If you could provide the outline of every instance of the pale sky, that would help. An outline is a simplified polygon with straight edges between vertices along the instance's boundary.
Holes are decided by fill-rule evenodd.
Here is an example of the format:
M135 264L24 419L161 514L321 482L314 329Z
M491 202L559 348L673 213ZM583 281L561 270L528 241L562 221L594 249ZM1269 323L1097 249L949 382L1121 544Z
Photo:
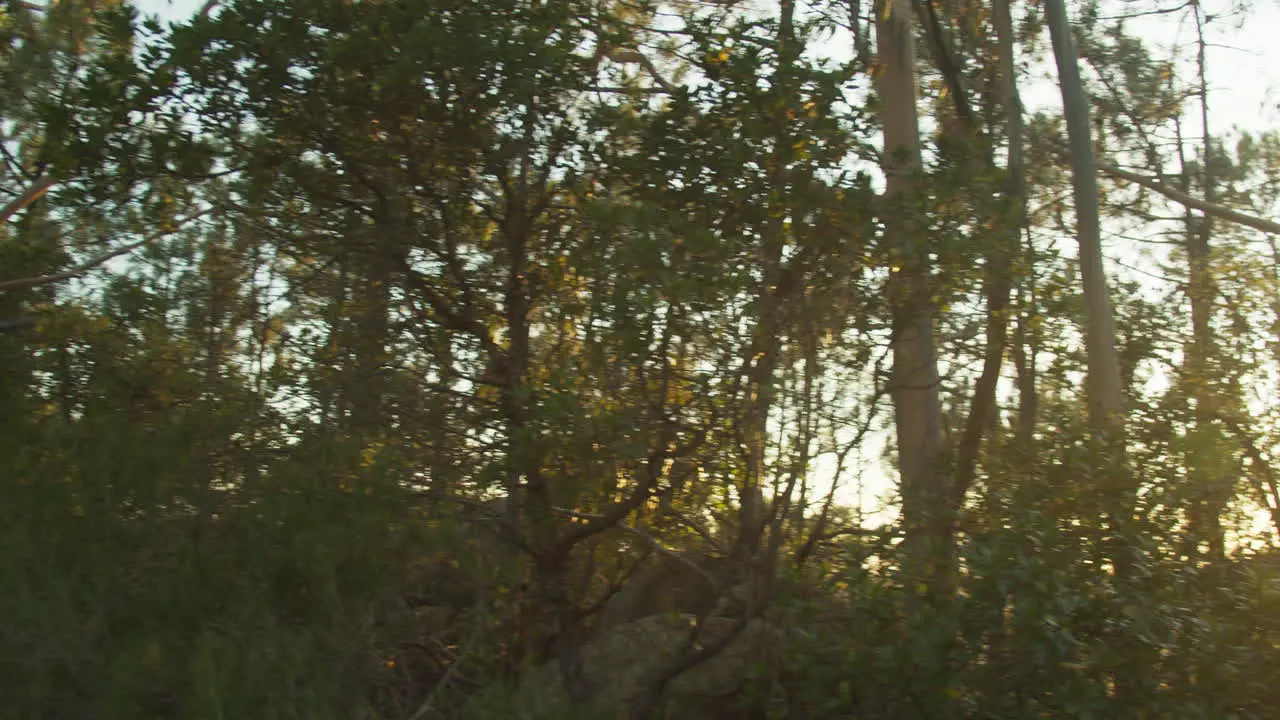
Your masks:
M1280 125L1280 43L1276 43L1276 33L1280 31L1280 0L1254 0L1254 5L1241 28L1239 19L1229 17L1209 23L1208 34L1215 46L1210 48L1208 60L1211 89L1211 109L1220 132L1231 126L1254 130ZM1189 46L1194 39L1194 27L1171 15L1130 21L1132 28L1141 30L1153 43L1183 42ZM135 5L145 13L156 13L167 19L185 18L197 10L206 0L135 0ZM1203 5L1212 12L1223 13L1238 2L1231 0L1204 0ZM1057 99L1054 93L1039 94L1030 92L1029 104L1054 103ZM1112 2L1106 4L1116 8L1150 6L1149 0L1138 2Z

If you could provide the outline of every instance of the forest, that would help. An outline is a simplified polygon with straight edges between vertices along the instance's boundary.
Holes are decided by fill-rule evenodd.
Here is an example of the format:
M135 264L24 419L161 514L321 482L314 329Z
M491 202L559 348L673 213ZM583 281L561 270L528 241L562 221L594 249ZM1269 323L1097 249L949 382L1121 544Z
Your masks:
M167 11L159 0L0 0L0 715L16 719L531 720L1270 719L1280 701L1280 220L1280 131L1244 125L1214 88L1232 57L1219 48L1267 8L1235 0L210 0Z

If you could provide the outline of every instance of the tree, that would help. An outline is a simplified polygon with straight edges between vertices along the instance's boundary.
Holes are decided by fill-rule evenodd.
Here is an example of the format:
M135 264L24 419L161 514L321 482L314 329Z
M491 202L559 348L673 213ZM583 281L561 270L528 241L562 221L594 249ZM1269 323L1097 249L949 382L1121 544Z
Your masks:
M1280 146L1269 135L1227 140L1168 171L1188 103L1197 83L1096 6L1074 30L1055 19L1073 148L1101 145L1098 168L1071 167L1055 113L1024 114L1018 98L1041 54L1039 8L1022 5L803 3L243 0L209 4L173 27L137 18L121 4L5 5L4 112L24 128L4 149L0 350L6 362L0 457L0 639L17 652L0 684L17 715L448 718L529 717L1056 717L1136 715L1265 718L1274 713L1275 601L1246 539L1216 548L1212 575L1185 561L1216 516L1228 538L1241 502L1189 495L1211 466L1190 449L1196 425L1219 427L1220 460L1276 511L1274 409L1243 398L1273 396L1276 265L1261 210L1274 200ZM1204 227L1162 204L1187 200L1214 216L1207 306L1184 303L1182 247ZM1097 245L1100 216L1159 255L1137 282L1120 247L1110 297ZM1095 357L1098 302L1112 317L1119 382L1133 402L1100 393ZM868 517L852 486L877 475L901 477L898 520ZM1080 100L1092 91L1096 136L1080 141ZM1212 374L1215 392L1145 380ZM1068 212L1074 180L1101 175ZM1203 333L1206 307L1214 351L1191 358ZM831 52L830 37L853 43L854 57Z
M1077 65L1075 46L1064 3L1059 0L1049 0L1046 5L1047 20L1052 37L1067 123L1080 258L1080 270L1086 305L1086 333L1089 369L1089 404L1091 422L1101 432L1114 435L1120 428L1124 410L1124 394L1117 351L1114 323L1102 254L1096 173L1088 103Z
M929 288L929 245L911 219L917 203L914 178L922 165L916 103L915 61L912 12L904 2L889 2L877 10L878 93L880 97L884 137L883 168L886 178L885 198L892 208L883 219L893 264L889 300L893 315L892 334L893 363L890 381L894 407L907 550L905 555L913 564L906 574L928 583L930 595L941 596L947 592L951 569L949 541L951 519L949 509L951 491L943 465L942 420L934 342L932 298Z

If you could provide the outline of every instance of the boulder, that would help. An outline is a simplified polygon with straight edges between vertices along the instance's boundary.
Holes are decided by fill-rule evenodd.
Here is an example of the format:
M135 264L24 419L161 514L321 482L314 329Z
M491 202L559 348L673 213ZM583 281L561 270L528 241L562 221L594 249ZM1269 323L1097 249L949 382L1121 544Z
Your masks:
M581 651L583 680L590 693L591 703L603 717L623 717L634 702L649 689L654 679L685 652L696 621L693 615L684 613L650 615L606 630L584 645ZM670 680L666 685L663 696L675 714L667 713L668 718L679 717L680 708L699 708L709 701L738 695L758 664L774 657L781 641L781 634L765 620L757 618L748 622L720 651ZM719 642L732 632L738 621L725 617L711 617L704 620L692 652ZM526 681L535 684L540 692L555 697L564 696L558 665L551 663L532 672Z

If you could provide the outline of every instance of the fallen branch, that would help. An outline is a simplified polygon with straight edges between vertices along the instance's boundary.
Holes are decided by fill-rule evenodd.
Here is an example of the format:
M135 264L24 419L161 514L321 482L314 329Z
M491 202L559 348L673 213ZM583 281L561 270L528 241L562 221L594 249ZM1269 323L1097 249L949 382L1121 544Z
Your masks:
M53 274L0 281L0 291L34 287L62 281L80 276L116 257L123 255L169 234L189 223L212 212L212 207L178 221L175 226L157 231L139 240L105 252L73 268Z

